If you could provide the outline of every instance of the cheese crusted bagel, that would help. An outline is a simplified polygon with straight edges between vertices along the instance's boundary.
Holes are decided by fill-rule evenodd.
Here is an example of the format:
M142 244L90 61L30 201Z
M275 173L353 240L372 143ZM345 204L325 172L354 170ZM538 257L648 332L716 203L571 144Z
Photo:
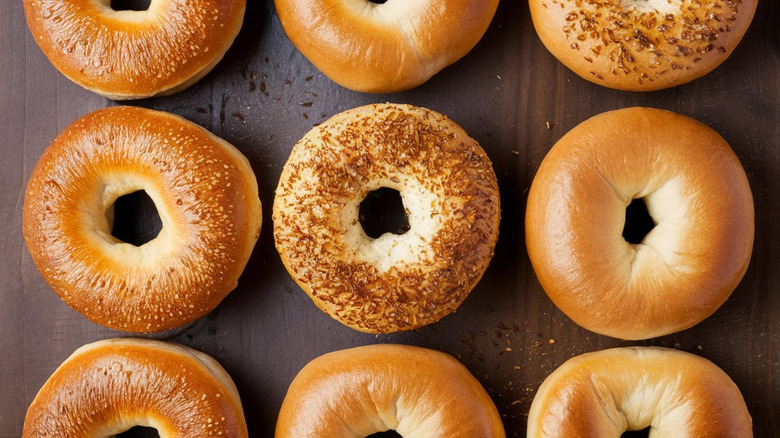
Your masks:
M710 128L690 118L666 111L644 108L631 108L604 113L583 122L561 138L544 159L530 188L526 216L526 241L531 262L542 286L554 303L576 323L591 331L622 339L643 339L660 336L689 328L711 315L725 302L742 278L750 261L754 236L754 215L753 200L746 175L737 157L723 138ZM636 199L644 203L655 226L638 242L630 243L623 236L628 206Z
M261 225L261 208L255 176L248 161L236 148L202 128L175 115L135 107L113 107L88 114L67 127L43 154L33 171L27 186L23 218L23 234L31 256L46 281L67 304L94 322L119 330L133 332L157 332L181 326L212 311L236 285L258 238ZM156 238L140 246L120 241L111 234L114 202L120 197L141 190L145 191L154 202L163 226Z
M529 0L533 22L539 36L549 51L565 65L586 80L611 88L633 91L652 91L683 84L707 74L727 59L741 40L752 20L757 6L756 0L605 0Z
M545 379L533 400L528 418L528 438L554 438L567 437L590 438L619 438L624 432L650 429L649 437L752 438L752 421L739 388L724 371L710 361L692 354L670 349L649 347L629 347L612 349L580 355L568 360Z
M220 436L227 437L248 437L247 428L238 392L230 376L211 356L177 344L151 340L126 338L100 341L80 347L57 369L40 390L27 412L22 437L27 438L49 437L54 438L85 437L110 438L137 426L155 428L161 438Z
M57 69L72 81L89 90L109 98L119 100L144 98L159 95L168 95L184 90L199 80L214 68L234 41L242 25L247 0L151 0L148 10L141 11L112 9L110 0L24 0L28 27L42 51Z
M384 333L415 329L432 323L457 309L482 276L492 256L497 238L500 213L498 185L489 159L481 147L456 124L439 113L408 105L378 104L345 111L313 129L296 144L283 170L276 192L273 215L276 246L291 276L321 309L344 324L363 332ZM360 204L369 194L381 188L398 190L411 228L404 234L385 233L377 238L368 237L359 220Z
M449 355L437 351L416 347L397 345L371 345L333 352L314 359L301 370L292 383L283 402L277 423L275 438L297 438L312 437L323 438L366 437L378 432L393 430L405 438L504 438L505 434L499 413L485 390L466 368Z

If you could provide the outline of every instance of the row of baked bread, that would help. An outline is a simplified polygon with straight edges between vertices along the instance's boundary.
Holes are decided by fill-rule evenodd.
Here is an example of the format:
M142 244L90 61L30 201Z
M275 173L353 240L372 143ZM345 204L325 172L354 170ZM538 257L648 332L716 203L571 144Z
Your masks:
M23 437L112 437L137 427L152 428L160 438L219 436L241 438L249 436L238 391L229 374L210 356L180 345L152 340L126 338L101 341L78 348L52 375L35 398L26 416ZM447 354L422 348L397 345L372 345L328 353L306 364L290 385L278 416L275 438L361 438L392 429L405 438L505 438L501 416L485 390L466 368ZM752 437L751 419L737 386L720 368L705 359L683 352L663 348L635 347L606 350L577 356L562 365L543 382L533 401L528 418L528 436L536 438L581 437L619 437L624 432L652 426L655 434L674 436Z
M194 84L216 66L239 33L244 19L246 0L154 0L143 10L114 9L112 0L24 0L28 24L39 46L59 71L81 86L112 99L132 99L176 93ZM755 13L757 0L669 1L633 1L529 0L531 15L541 40L554 56L583 78L610 88L639 91L657 90L686 83L713 70L731 54L744 35ZM277 14L290 40L322 72L344 87L364 92L389 93L416 87L465 55L481 40L497 9L499 0L384 1L376 0L275 0Z
M749 265L754 233L752 196L744 170L726 142L710 128L684 116L654 109L629 108L596 116L573 129L554 146L541 165L530 190L525 228L529 255L542 286L554 302L576 322L593 331L624 339L646 339L689 328L714 312L733 291ZM236 286L261 230L261 210L256 181L250 163L237 149L190 122L173 115L132 107L115 107L88 114L63 131L41 157L29 180L24 206L24 238L38 269L65 302L95 322L126 332L156 332L180 326L210 312ZM498 239L500 209L498 185L488 155L458 125L439 113L407 105L377 104L345 111L310 131L293 149L280 178L273 209L274 238L281 257L292 277L320 308L346 325L365 332L386 333L423 327L457 309L485 272ZM158 236L140 247L119 240L111 234L112 207L117 198L139 190L146 190L158 209L163 226ZM378 188L398 190L408 219L408 231L369 237L359 219L360 203ZM637 201L645 203L654 227L632 243L623 236L627 207Z

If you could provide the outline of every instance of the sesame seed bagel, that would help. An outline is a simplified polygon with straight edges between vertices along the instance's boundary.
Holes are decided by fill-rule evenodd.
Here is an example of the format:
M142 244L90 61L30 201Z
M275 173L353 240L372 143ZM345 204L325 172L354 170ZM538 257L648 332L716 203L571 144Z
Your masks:
M126 338L105 340L82 346L61 364L40 390L27 412L22 438L53 437L81 437L110 438L137 426L156 428L160 438L219 436L228 437L247 437L247 428L238 392L230 376L212 357L181 345L151 340Z
M711 315L725 302L742 278L750 261L754 236L754 207L748 180L738 159L725 140L712 129L690 118L667 111L645 108L630 108L604 113L583 122L564 136L544 158L529 192L526 216L526 241L531 262L542 286L554 303L577 324L594 332L622 339L644 339L664 335L689 328ZM629 243L623 236L628 207L636 198L643 201L655 226L637 243Z
M529 0L534 25L543 43L556 58L584 79L606 87L632 91L649 91L667 88L686 83L707 74L727 59L741 40L752 20L758 0L606 0Z
M505 434L498 411L486 391L464 366L447 354L423 348L398 345L370 345L330 353L314 359L301 370L292 383L283 402L277 423L275 438L293 438L310 437L325 438L366 437L378 432L393 430L405 438L504 438Z
M57 69L72 81L89 90L112 99L136 99L179 92L194 84L214 68L234 41L242 25L247 0L152 0L147 11L112 10L111 0L24 0L28 27L42 51Z
M276 10L286 34L301 53L329 78L344 87L360 92L385 93L401 91L418 86L443 69L466 55L477 43L486 31L497 9L498 0L390 0L383 2L368 0L275 0Z
M277 187L273 213L276 246L291 276L322 310L344 324L363 332L384 333L415 329L434 322L455 310L478 282L491 259L497 238L500 213L497 181L489 159L481 147L456 124L439 113L408 105L378 104L352 109L339 114L312 130L295 145ZM411 230L401 235L386 233L375 239L369 238L359 222L359 206L369 193L380 188L388 188L400 192Z
M248 161L237 149L198 126L175 115L132 107L113 107L88 114L67 127L43 154L33 171L26 190L23 219L24 238L36 266L54 291L69 305L94 322L119 330L134 332L156 332L180 326L212 311L236 285L258 237L261 224L261 208L254 174ZM156 238L140 246L120 241L111 234L114 201L121 196L143 189L154 202L163 226Z
M686 352L663 348L645 347L613 348L581 355L568 360L551 374L541 385L532 403L528 419L527 438L550 438L569 437L592 438L620 438L624 432L650 428L649 436L675 437L752 438L752 421L739 389L726 373L710 361Z

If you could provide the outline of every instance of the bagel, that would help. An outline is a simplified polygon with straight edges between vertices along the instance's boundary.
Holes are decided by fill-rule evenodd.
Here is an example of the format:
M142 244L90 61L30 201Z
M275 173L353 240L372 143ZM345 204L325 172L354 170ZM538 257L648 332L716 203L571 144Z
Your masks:
M495 405L480 384L463 365L447 354L423 348L398 345L371 345L333 352L314 359L301 370L292 383L284 399L276 426L275 438L291 438L314 437L320 438L365 437L378 432L393 430L405 438L504 438L505 434L501 420Z
M23 234L31 256L42 275L56 293L70 306L95 322L114 329L133 332L157 332L177 327L209 313L235 287L258 237L261 224L261 209L255 177L248 161L236 148L194 124L171 114L133 107L113 107L88 114L67 127L43 154L33 171L27 186L23 214ZM162 222L162 228L157 237L142 246L122 242L111 235L110 217L116 198L144 189L154 202Z
M329 78L340 85L355 91L378 93L388 93L406 90L418 86L443 69L466 55L477 43L486 31L497 9L498 0L393 0L389 1L357 0L338 1L334 0L275 0L276 10L285 32L296 48Z
M320 309L344 324L363 332L384 333L415 329L434 322L457 309L482 276L492 256L497 238L500 212L498 185L489 159L480 146L457 125L439 113L408 105L380 104L352 109L337 115L312 130L296 144L283 170L276 192L273 213L275 242L284 264L293 278ZM409 231L401 235L386 233L375 239L368 236L359 222L360 204L372 191L387 187L400 192L410 225Z
M57 369L40 390L28 410L24 424L22 438L55 437L84 437L109 438L138 426L155 428L161 438L206 436L247 437L247 428L238 392L231 378L218 362L208 355L180 345L152 340L126 338L105 340L86 345L77 350Z
M529 192L526 216L526 241L530 260L544 290L556 305L577 324L596 333L624 339L644 339L668 334L691 327L711 315L730 295L744 275L750 260L754 236L754 212L752 195L744 169L726 141L712 129L692 119L666 111L644 108L631 108L601 114L582 123L564 136L544 158ZM630 243L621 236L626 220L626 207L636 199L642 199L655 225L640 243Z
M709 73L728 58L741 40L752 21L758 0L712 0L705 3L692 0L624 0L605 1L553 0L529 0L532 19L539 37L548 50L562 63L584 79L606 87L631 91L649 91L667 88L686 83Z
M247 0L152 0L146 11L112 10L111 0L23 0L28 26L39 47L56 68L72 81L89 90L114 100L137 99L179 92L194 84L214 68L232 44L242 25Z
M528 418L527 438L581 437L619 438L623 432L650 429L650 436L662 436L752 438L752 421L739 389L726 373L710 361L692 354L665 348L643 347L627 347L588 353L570 359L553 372L541 385L532 403Z

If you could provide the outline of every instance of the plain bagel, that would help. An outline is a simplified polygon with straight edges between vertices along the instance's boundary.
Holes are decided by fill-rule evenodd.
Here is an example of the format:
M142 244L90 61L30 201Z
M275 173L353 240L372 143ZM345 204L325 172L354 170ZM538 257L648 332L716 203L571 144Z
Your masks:
M179 92L197 82L216 66L233 42L242 25L247 0L152 0L147 11L112 10L111 0L23 0L28 24L35 40L52 64L69 79L87 89L112 99L136 99Z
M748 267L754 238L754 207L748 180L738 159L725 140L712 129L690 118L666 111L644 108L630 108L601 114L582 123L561 138L544 159L530 188L526 216L526 239L529 256L540 283L553 302L576 323L594 332L624 339L642 339L664 335L691 327L715 312L734 290ZM627 206L635 199L643 200L655 225L639 244L629 243L623 237Z
M247 437L247 428L238 392L230 376L211 356L180 345L152 340L126 338L99 341L80 348L61 364L40 390L26 413L22 438L48 437L53 438L84 437L110 438L137 426L155 428L161 438L214 436L233 437Z
M532 403L528 419L528 438L558 438L562 437L595 438L618 438L625 432L650 428L650 436L733 438L752 438L752 421L739 389L726 373L710 361L692 354L670 349L650 347L614 348L581 355L568 360L551 374L541 385Z
M248 161L236 148L202 128L175 115L134 107L113 107L91 113L74 122L59 135L40 158L28 182L24 204L23 234L31 256L46 281L66 303L94 322L119 330L134 332L156 332L180 326L212 311L236 285L258 239L261 223L261 208L255 176ZM154 202L163 226L157 237L141 246L120 241L111 234L113 204L117 198L143 189Z
M329 78L347 88L361 92L386 93L401 91L420 85L442 69L462 58L476 45L487 29L498 7L498 0L389 0L385 2L366 0L275 0L277 13L286 33L298 50Z
M439 113L410 105L376 104L344 111L313 129L296 144L282 172L274 203L273 217L276 246L291 276L321 309L344 324L364 332L383 333L415 329L432 323L456 310L481 278L492 256L497 238L500 213L498 185L490 160L480 146L452 121ZM372 192L381 188L398 190L411 227L404 235L386 233L375 239L368 236L359 222L360 203Z
M714 0L706 2L695 0L617 0L613 1L577 0L529 0L534 25L543 43L553 55L582 78L606 87L635 91L651 91L683 84L709 73L729 57L749 27L757 7L757 0Z
M275 438L291 438L312 437L323 438L366 437L375 433L393 430L405 438L504 438L505 434L501 420L495 405L480 384L463 365L447 354L423 348L398 345L371 345L333 352L314 359L301 370L292 383L283 402L277 423Z

